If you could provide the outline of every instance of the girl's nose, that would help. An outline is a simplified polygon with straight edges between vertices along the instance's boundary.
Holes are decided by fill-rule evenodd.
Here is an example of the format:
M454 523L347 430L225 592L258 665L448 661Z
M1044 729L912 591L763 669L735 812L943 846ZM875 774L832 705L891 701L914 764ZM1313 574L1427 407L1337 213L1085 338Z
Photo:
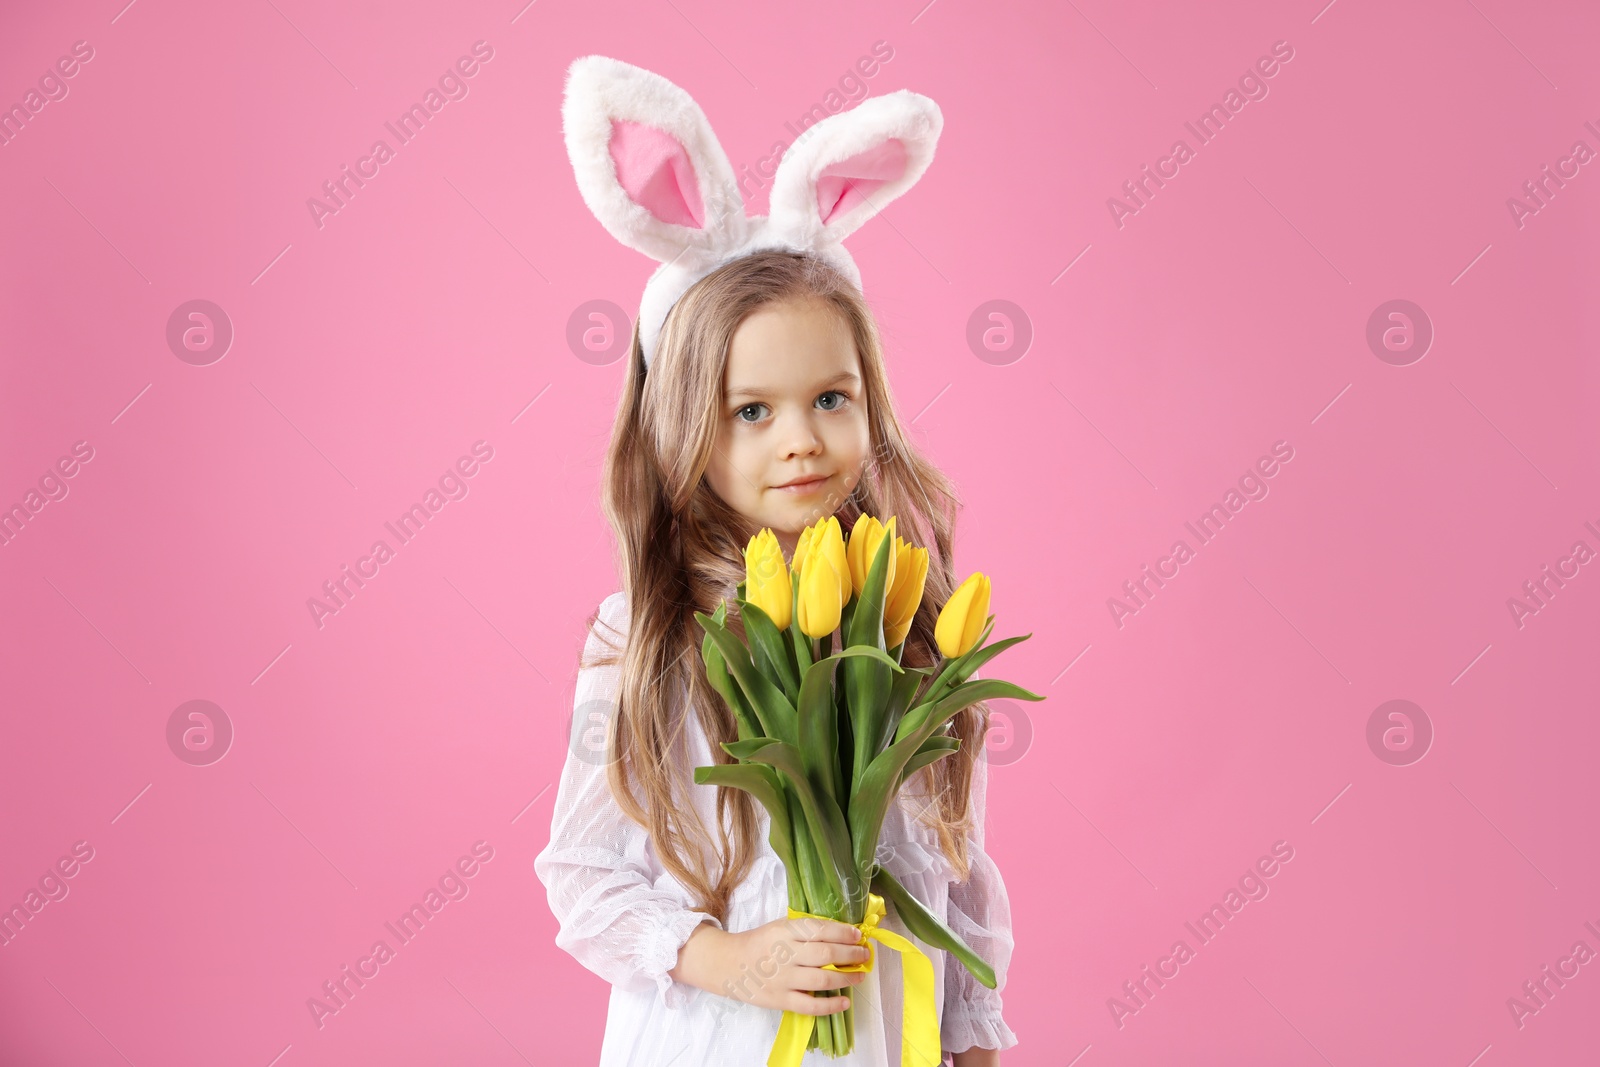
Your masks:
M794 416L780 427L780 447L784 457L814 454L821 450L822 440L807 416Z

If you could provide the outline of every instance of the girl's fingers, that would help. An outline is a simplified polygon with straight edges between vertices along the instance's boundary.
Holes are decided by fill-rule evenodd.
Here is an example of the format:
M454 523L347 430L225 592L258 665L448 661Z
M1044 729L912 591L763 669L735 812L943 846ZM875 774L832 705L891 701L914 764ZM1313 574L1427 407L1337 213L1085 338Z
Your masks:
M848 1007L849 997L845 995L833 997L814 997L806 993L794 992L785 997L784 1008L797 1014L820 1015L834 1014Z
M804 990L826 990L843 988L859 984L866 976L866 972L844 972L815 967L796 967L791 973L789 984L794 988Z
M868 959L869 950L865 945L845 944L830 942L803 942L797 948L793 960L795 964L805 967L820 968L827 964L847 964L864 962Z
M861 934L857 928L848 924L830 920L822 921L811 919L792 919L787 921L790 927L790 934L796 941L809 942L832 942L854 944L860 940Z
M849 945L828 945L832 958L826 962L838 964L864 963L871 957L871 950L867 944L853 944Z

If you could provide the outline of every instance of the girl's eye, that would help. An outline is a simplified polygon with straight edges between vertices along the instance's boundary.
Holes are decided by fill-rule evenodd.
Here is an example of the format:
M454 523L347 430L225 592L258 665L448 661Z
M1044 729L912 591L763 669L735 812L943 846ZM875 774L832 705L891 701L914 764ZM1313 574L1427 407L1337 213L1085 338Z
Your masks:
M827 411L836 411L849 401L849 394L839 390L830 390L818 395L818 403ZM751 403L737 410L734 414L736 420L751 423L760 421L761 415L752 418L746 417L748 413L755 412L765 409L767 405L760 403ZM825 398L838 398L830 401Z

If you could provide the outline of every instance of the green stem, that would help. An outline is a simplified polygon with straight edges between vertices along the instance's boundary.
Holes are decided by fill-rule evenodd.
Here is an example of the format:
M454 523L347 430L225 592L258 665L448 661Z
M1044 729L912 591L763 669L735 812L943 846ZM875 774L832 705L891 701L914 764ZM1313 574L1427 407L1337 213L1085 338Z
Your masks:
M943 663L941 669L926 694L919 700L914 702L919 704L935 702L942 696L949 687L955 673L966 657L959 657L955 659L946 659Z

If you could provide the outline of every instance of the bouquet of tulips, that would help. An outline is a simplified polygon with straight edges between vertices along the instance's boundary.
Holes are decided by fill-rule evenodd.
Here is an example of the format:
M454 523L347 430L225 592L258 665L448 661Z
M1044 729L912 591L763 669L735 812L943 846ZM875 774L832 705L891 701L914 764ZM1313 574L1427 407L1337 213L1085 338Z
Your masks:
M948 733L953 716L979 701L1002 697L1039 701L1045 698L1001 679L967 680L988 660L1031 634L985 644L993 625L988 577L976 572L963 582L939 612L935 634L941 661L931 668L902 666L904 644L923 594L930 554L895 535L895 523L862 514L846 541L836 516L807 528L798 540L791 568L770 528L754 536L745 551L746 579L737 586L743 640L728 628L726 601L712 614L694 613L706 633L701 652L709 681L735 714L739 740L722 745L735 762L695 768L694 781L748 790L770 815L770 844L785 865L791 919L805 914L860 926L870 950L872 940L901 952L906 984L906 1048L939 1063L938 1030L933 1014L931 964L915 944L877 926L887 899L916 938L954 954L980 982L994 989L994 970L875 861L880 832L891 802L910 775L959 749L961 739ZM769 1064L796 1063L807 1048L818 1048L837 1058L854 1046L853 1008L816 1017L787 1012ZM871 969L870 961L829 967L836 970ZM844 990L821 990L812 995L839 996Z

